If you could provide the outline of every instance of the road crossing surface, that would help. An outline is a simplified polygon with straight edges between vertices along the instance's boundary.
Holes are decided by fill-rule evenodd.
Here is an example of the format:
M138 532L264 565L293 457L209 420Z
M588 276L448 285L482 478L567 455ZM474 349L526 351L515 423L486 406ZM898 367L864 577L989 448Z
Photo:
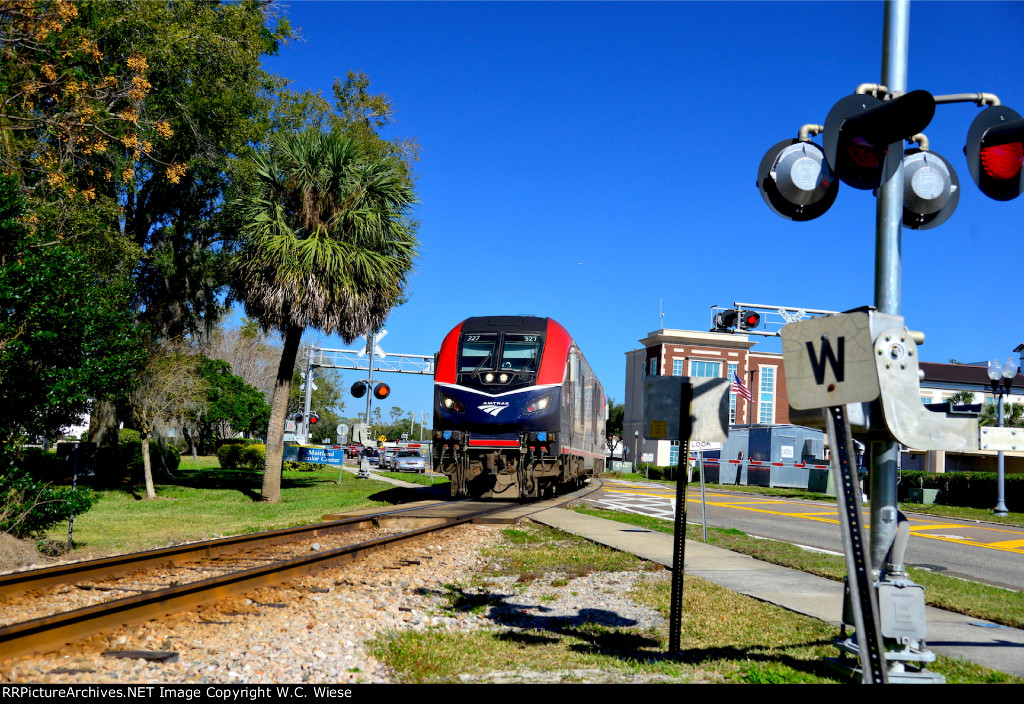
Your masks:
M908 565L1018 590L1024 585L1024 528L1013 526L908 513L911 529L911 539L906 558ZM807 547L841 554L843 549L836 503L772 497L716 488L707 490L705 497L708 525L721 528L735 528L751 535L784 541ZM673 521L675 513L675 489L672 485L638 481L606 480L602 491L586 502L596 507L642 514ZM687 496L687 520L692 523L702 523L705 504L701 502L700 484L690 483ZM870 518L865 509L865 525Z

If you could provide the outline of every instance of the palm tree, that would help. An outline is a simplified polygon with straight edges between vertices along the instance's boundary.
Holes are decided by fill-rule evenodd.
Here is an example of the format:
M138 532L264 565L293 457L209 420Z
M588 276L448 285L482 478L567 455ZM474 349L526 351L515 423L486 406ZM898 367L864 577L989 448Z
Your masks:
M279 503L285 418L293 371L303 331L309 326L340 337L347 343L382 326L390 309L400 301L416 254L417 242L409 212L416 199L403 167L394 157L372 156L361 142L342 133L312 130L274 135L267 150L254 157L257 185L233 205L239 219L242 244L235 266L234 293L244 304L246 313L265 330L279 330L284 342L271 404L262 500Z

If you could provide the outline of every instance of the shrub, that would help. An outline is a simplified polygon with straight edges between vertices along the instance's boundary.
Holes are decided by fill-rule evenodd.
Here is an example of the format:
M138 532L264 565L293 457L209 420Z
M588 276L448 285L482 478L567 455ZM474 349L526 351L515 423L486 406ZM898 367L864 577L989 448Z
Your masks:
M265 445L257 444L250 440L245 440L241 442L228 441L221 445L217 451L218 460L222 469L237 470L248 470L257 471L262 469L265 465Z
M220 446L217 450L218 461L222 469L233 470L237 468L242 446L236 443L227 443Z
M60 488L32 477L27 469L20 465L24 460L24 455L11 449L1 449L0 454L0 531L8 533L18 538L25 538L51 527L71 517L86 512L98 498L89 490Z
M141 435L139 431L131 429L123 428L119 430L119 442L141 442Z
M971 507L976 508L992 508L995 504L997 492L997 474L993 472L963 472L957 471L940 473L917 471L902 471L898 488L898 501L908 501L910 488L938 489L939 493L935 502L942 505ZM1024 475L1014 474L1006 474L1005 479L1005 500L1008 510L1018 512L1024 510Z
M263 469L265 465L265 445L261 444L250 444L242 447L238 464L241 469L256 471Z
M114 485L131 484L141 481L144 473L141 444L137 431L122 430L117 448L107 447L97 449L95 463L97 475L101 483ZM154 475L164 470L171 472L176 471L180 463L180 453L175 446L159 442L151 438L149 442L149 453Z

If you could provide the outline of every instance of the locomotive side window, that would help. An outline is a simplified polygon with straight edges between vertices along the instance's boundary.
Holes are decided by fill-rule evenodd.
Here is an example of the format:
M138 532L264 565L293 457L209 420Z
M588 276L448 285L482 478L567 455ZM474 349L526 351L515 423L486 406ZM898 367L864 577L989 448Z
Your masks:
M493 369L498 338L497 334L467 334L463 338L460 354L459 371L471 373L483 369Z
M506 334L503 347L500 369L518 372L536 372L539 368L542 345L542 338L538 335Z

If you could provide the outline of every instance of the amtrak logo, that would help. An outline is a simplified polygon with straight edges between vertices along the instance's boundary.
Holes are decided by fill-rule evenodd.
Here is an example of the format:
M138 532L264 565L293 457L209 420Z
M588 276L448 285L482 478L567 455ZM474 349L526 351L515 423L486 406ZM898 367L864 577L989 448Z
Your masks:
M500 412L509 406L509 402L489 402L478 406L478 409L484 411L484 412L496 417Z

